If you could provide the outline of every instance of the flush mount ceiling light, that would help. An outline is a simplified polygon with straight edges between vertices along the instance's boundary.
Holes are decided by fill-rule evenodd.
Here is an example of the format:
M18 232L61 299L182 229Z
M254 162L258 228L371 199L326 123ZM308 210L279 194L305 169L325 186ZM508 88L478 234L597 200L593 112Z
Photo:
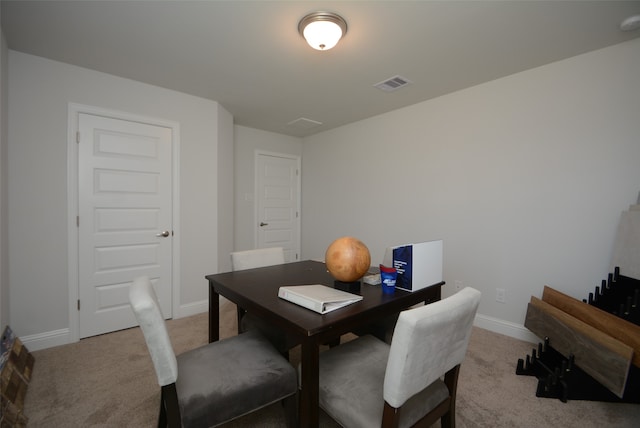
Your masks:
M347 30L347 25L345 20L340 16L334 13L328 12L315 12L307 15L300 20L298 27L298 31L306 40L311 47L317 50L328 50L334 47Z

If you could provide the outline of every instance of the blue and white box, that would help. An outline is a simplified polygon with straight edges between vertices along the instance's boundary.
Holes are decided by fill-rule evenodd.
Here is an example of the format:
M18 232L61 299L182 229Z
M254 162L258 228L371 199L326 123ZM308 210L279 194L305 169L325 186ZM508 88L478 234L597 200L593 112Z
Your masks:
M396 268L397 272L396 288L411 291L415 291L439 283L443 281L443 240L434 240L425 242L395 246L387 248L383 264L389 266Z

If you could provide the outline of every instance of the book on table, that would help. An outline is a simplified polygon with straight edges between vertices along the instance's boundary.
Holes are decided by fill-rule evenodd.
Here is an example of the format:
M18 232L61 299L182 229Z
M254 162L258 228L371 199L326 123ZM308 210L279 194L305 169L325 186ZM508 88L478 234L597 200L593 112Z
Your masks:
M362 300L362 296L339 290L320 284L314 284L310 285L280 286L278 293L278 297L319 313L324 314Z

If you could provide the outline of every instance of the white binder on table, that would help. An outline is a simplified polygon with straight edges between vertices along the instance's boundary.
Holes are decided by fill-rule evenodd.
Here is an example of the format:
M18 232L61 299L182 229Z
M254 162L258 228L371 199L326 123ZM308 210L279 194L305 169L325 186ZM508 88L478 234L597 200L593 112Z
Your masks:
M324 314L362 300L362 296L339 290L320 284L315 284L311 285L281 286L278 292L278 297L319 313Z

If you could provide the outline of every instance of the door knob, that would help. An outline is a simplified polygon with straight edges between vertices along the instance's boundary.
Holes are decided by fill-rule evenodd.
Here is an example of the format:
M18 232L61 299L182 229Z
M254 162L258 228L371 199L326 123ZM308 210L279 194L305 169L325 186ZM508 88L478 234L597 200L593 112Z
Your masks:
M159 237L168 237L170 234L170 232L166 230L160 233L158 233L154 236Z
M260 224L261 228L262 226L266 226L269 224L267 223L261 222Z

